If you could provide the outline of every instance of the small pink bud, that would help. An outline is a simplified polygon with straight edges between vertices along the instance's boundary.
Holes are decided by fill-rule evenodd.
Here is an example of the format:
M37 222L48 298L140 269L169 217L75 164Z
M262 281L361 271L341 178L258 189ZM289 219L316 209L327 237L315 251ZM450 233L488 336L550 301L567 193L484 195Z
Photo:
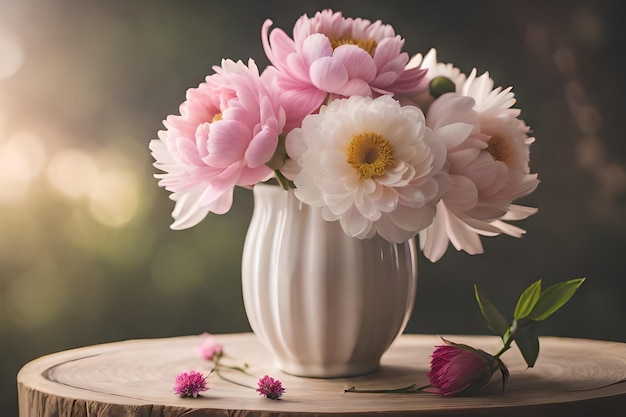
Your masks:
M198 354L202 359L209 360L213 360L223 354L223 346L214 335L208 333L204 333L201 335L202 339L196 350Z
M503 376L503 387L509 372L500 359L485 352L466 345L453 343L443 339L446 345L436 346L431 358L431 367L427 375L430 381L430 386L425 391L439 394L446 397L462 395L475 391L485 386L491 379L494 373L501 369Z

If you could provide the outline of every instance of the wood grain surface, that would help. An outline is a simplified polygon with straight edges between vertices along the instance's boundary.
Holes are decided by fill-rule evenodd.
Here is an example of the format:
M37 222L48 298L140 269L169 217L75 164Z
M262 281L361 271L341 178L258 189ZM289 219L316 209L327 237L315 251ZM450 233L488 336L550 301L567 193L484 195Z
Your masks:
M626 408L626 344L593 340L545 337L541 339L541 352L534 368L527 369L519 352L513 348L502 356L511 373L505 392L501 395L499 373L479 396L446 398L431 394L373 394L345 393L344 389L354 386L361 388L396 388L414 383L424 386L433 347L442 342L437 335L402 335L383 357L380 369L372 374L353 378L323 379L302 378L284 374L273 366L272 359L252 333L217 335L225 350L225 363L235 365L248 364L250 373L258 377L268 374L281 380L286 390L283 400L275 401L261 397L251 388L245 388L222 380L213 373L209 378L210 389L197 398L180 398L173 393L174 378L178 373L193 370L209 374L213 363L199 359L195 351L200 336L125 341L82 348L57 353L34 360L23 367L17 376L20 417L135 416L321 416L445 416L449 415L478 416L550 416L555 415L580 416L623 416ZM493 353L500 349L500 339L489 336L465 336L443 335L450 340L471 345ZM245 385L256 386L256 378L232 371L223 374Z

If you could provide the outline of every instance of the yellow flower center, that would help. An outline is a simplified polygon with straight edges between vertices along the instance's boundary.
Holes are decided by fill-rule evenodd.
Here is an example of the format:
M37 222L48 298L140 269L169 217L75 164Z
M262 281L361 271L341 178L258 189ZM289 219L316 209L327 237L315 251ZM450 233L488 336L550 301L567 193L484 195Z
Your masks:
M352 165L359 174L361 179L369 179L376 176L382 176L389 167L393 164L394 160L391 143L379 133L371 132L365 132L353 136L351 141L346 150L347 158L347 162Z
M212 122L214 122L219 121L223 119L221 111L220 113L215 114L212 120Z
M375 50L377 46L377 42L373 39L361 39L343 38L339 38L329 37L330 43L333 50L340 46L345 45L355 45L359 47L367 52L373 57Z
M501 161L510 167L513 162L514 158L514 152L512 148L512 144L505 138L498 135L494 135L489 139L486 151L490 153L494 160Z

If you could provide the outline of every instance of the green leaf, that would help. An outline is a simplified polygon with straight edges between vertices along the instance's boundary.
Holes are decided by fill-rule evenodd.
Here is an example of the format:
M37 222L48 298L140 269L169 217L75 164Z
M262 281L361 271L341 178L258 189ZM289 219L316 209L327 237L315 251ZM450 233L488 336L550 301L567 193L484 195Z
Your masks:
M538 280L526 288L520 296L517 303L514 313L514 319L519 320L526 317L530 314L540 297L541 291L541 280Z
M528 319L536 321L542 321L549 317L566 303L574 294L580 286L584 282L585 278L580 278L567 281L556 284L550 287L540 294L539 299L531 311L527 316Z
M476 285L474 285L476 299L478 303L482 314L491 330L502 338L507 333L509 326L508 322L490 301L480 293Z
M519 321L515 321L512 327L514 328L514 341L518 347L528 367L533 367L539 354L539 339L536 333L536 325L539 323L529 320L523 319Z

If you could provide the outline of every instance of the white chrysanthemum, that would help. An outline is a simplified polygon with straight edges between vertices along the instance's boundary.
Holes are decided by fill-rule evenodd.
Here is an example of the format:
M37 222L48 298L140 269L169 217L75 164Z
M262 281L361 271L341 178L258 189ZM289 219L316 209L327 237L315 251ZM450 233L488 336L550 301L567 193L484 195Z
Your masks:
M473 109L480 114L488 114L496 112L500 115L505 115L514 118L520 116L520 110L512 107L517 102L511 87L504 89L501 87L494 88L494 81L489 76L488 72L483 73L480 77L475 76L477 72L475 67L459 89L457 87L457 92L465 96L472 97L475 102Z
M402 106L390 96L375 98L355 96L347 99L334 100L315 114L305 117L301 128L294 129L286 138L287 152L300 170L294 179L297 197L306 204L323 208L322 215L328 221L339 220L343 229L348 235L359 238L370 238L377 234L389 241L401 243L414 236L432 222L436 204L448 184L448 177L441 170L445 162L445 144L425 124L423 112L414 106Z

